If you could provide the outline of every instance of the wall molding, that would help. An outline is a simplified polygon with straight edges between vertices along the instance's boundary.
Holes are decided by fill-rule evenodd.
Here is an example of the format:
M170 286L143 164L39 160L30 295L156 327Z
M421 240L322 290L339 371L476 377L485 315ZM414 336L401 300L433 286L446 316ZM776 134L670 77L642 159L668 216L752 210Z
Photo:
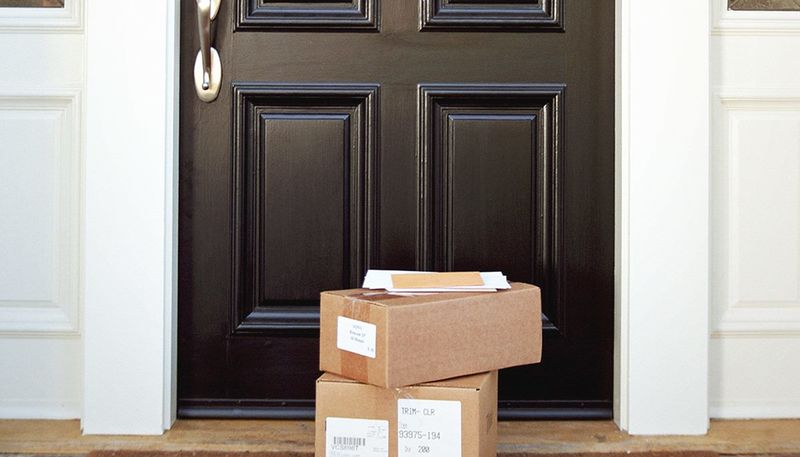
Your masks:
M66 0L64 8L0 8L0 32L15 33L81 33L84 29L84 0Z
M79 418L81 414L81 402L78 400L62 400L48 399L42 400L20 399L0 399L0 419L13 419L17 420L36 419L62 420Z
M56 173L58 196L54 218L57 222L53 235L56 241L54 248L54 283L55 291L52 300L35 301L19 300L5 300L0 297L0 336L22 336L51 335L79 336L80 282L80 239L82 163L81 142L81 91L77 89L54 89L40 88L10 93L0 93L0 111L34 111L57 115L60 135L56 153L60 158Z
M749 35L753 36L774 35L800 35L800 11L762 11L728 10L727 0L710 0L712 4L711 13L712 18L711 35Z
M711 338L745 337L774 338L800 337L800 304L774 305L766 304L736 304L727 308L715 324L711 334Z
M800 417L800 400L793 401L779 400L768 400L758 399L756 400L742 400L726 401L714 400L710 401L709 407L710 417L723 419L770 419L795 418Z
M732 256L736 252L729 247L738 242L732 228L735 224L730 215L735 209L730 199L734 192L729 165L732 155L732 137L735 133L731 124L734 113L779 113L795 112L800 119L800 87L781 88L777 87L756 88L752 87L717 87L713 92L712 101L715 125L713 131L712 154L715 159L715 206L712 210L712 219L716 225L725 227L724 236L714 236L712 243L726 243L716 249L725 254L714 258L711 300L712 338L741 337L775 338L800 337L800 293L796 300L747 300L731 299L730 294L739 278L732 277Z
M794 87L744 87L726 86L713 88L712 100L716 103L726 106L729 110L744 109L773 109L784 107L793 110L800 108L800 86Z

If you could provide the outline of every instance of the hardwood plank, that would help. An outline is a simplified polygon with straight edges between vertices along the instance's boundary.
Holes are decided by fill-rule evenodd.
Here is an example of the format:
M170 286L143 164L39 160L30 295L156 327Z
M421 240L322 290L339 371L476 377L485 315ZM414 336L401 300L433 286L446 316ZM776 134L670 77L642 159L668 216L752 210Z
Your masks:
M588 453L630 451L634 452L651 451L708 450L726 454L782 454L800 451L800 420L765 420L761 421L712 421L711 431L706 436L633 436L621 431L610 421L587 422L500 422L498 430L500 435L498 449L499 453L518 452L553 453Z
M84 455L95 449L177 450L251 451L289 451L313 454L314 424L309 421L223 420L180 420L163 436L81 436L79 421L0 420L0 453ZM632 436L620 431L611 421L571 421L501 422L498 429L500 434L498 449L500 455L519 452L542 453L579 453L708 450L726 454L787 454L800 452L800 420L762 420L738 421L713 421L710 433L705 436Z

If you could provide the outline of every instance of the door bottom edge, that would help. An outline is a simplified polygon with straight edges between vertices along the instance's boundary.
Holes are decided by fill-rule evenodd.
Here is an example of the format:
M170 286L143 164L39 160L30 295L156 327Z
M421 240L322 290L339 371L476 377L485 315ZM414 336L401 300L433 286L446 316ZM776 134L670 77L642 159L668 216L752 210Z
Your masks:
M303 402L307 405L249 405L201 404L179 405L177 412L178 418L189 419L271 419L294 420L315 420L315 409L312 402ZM572 406L565 405L560 407L524 407L504 406L498 407L498 420L505 421L546 420L609 420L613 418L611 405L594 405L590 407Z

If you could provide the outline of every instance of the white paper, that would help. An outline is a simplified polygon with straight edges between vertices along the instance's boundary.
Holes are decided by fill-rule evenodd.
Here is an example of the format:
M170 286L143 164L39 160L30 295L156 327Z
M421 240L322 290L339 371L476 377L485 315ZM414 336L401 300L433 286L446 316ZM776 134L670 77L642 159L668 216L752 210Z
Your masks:
M452 293L457 292L497 292L497 288L487 288L483 287L467 288L471 286L463 286L461 287L433 288L390 288L386 291L392 294L410 294L417 295L435 293L448 292Z
M374 420L347 418L328 417L325 422L325 457L388 457L389 444L388 433L389 423L385 420Z
M421 293L440 292L493 292L499 289L510 289L511 287L506 278L501 272L480 272L484 285L478 286L462 286L442 288L420 288L406 289L393 287L392 275L399 274L403 274L426 273L424 272L399 270L369 270L364 279L362 287L369 289L384 289L389 292L400 293L410 293L417 292Z
M373 324L348 318L343 316L338 316L337 323L337 348L372 358L376 358L376 326Z
M398 399L398 457L461 457L461 403L456 401Z

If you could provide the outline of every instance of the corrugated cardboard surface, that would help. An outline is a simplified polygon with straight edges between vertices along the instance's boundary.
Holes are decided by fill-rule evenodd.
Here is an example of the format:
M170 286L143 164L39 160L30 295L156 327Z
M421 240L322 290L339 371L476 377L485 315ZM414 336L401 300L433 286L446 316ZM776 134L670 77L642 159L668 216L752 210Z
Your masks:
M403 388L389 389L361 383L327 373L318 379L316 389L316 408L315 457L325 457L325 418L330 417L389 420L389 457L397 457L397 400L403 398L423 400L440 400L461 401L461 429L462 457L496 457L497 423L497 371L491 372Z
M493 293L449 293L405 297L361 289L325 292L321 293L320 370L338 374L363 382L385 387L399 387L538 362L541 360L541 301L539 288L524 283L512 283L512 289ZM376 325L376 358L371 358L337 348L337 316L343 316Z

